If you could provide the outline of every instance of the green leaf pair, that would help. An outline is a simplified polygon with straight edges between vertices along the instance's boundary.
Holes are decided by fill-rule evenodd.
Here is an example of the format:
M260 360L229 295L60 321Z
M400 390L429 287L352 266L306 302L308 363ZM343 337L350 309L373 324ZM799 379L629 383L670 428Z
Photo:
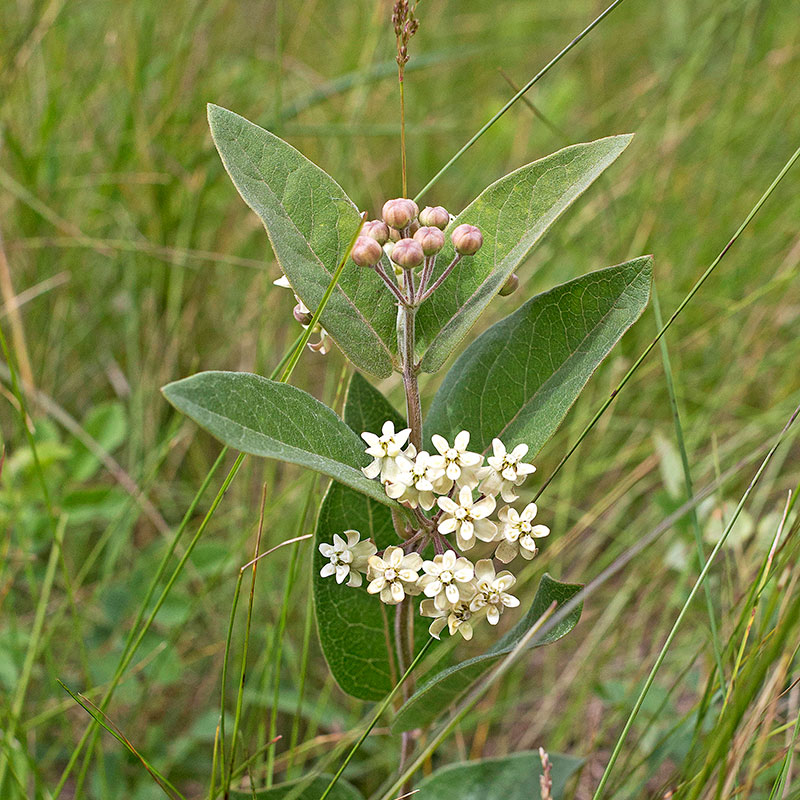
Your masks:
M632 136L620 135L569 147L513 172L491 185L452 222L448 230L464 222L479 226L485 243L477 255L463 259L446 282L446 290L438 291L418 310L418 354L423 372L437 372L520 262L551 225L625 149ZM316 309L359 224L359 211L341 187L328 175L283 140L232 112L209 104L209 125L223 163L245 202L258 214L265 226L277 260L297 295L311 309ZM383 379L400 368L395 331L396 310L393 298L374 271L350 265L342 276L321 317L321 323L356 367ZM439 272L452 260L453 246L449 241L437 261Z

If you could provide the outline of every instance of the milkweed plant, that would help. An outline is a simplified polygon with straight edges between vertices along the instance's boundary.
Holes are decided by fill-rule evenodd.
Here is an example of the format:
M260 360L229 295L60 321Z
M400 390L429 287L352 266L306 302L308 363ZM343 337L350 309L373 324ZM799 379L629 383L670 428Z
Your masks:
M209 118L212 136L226 169L241 196L263 222L282 274L275 282L295 293L294 317L306 328L302 340L321 357L335 345L354 366L342 416L287 381L292 364L276 380L237 372L207 371L164 386L167 400L226 445L239 451L306 467L332 479L317 515L313 566L313 591L319 640L333 676L345 693L376 702L388 694L432 636L479 641L483 655L426 673L418 686L407 680L391 726L407 739L431 724L486 671L517 644L544 613L569 601L581 588L543 575L532 598L519 581L520 568L533 560L549 533L547 504L532 502L537 477L533 459L557 428L599 364L643 311L649 299L652 263L649 255L583 275L527 300L464 347L470 330L498 296L511 296L520 284L516 271L557 218L623 153L632 136L618 135L570 146L501 177L457 214L444 196L420 209L419 198L389 198L374 219L354 203L336 181L282 139L226 109L211 104ZM401 83L409 39L418 24L406 2L394 9ZM374 384L390 386L393 374L402 381L406 407L402 417ZM460 349L426 410L421 401L420 380L443 370ZM535 643L551 643L572 630L580 614L580 605ZM505 615L514 615L514 623L501 638L495 632Z

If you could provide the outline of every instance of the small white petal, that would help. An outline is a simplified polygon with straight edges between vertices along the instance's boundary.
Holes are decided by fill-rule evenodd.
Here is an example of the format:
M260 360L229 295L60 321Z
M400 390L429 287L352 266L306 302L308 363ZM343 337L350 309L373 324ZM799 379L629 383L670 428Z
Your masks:
M487 620L490 624L495 625L497 624L499 620L500 614L496 606L490 604L487 609Z
M336 567L331 563L326 563L320 571L320 576L324 578L332 575L336 572Z
M416 572L423 566L423 558L418 553L410 553L403 558L401 565L404 569L410 569Z
M459 597L459 591L455 584L451 583L445 587L445 594L448 601L452 604L458 603Z
M431 438L432 443L439 453L443 456L449 448L448 442L440 435L434 434Z
M495 577L495 569L490 559L480 559L475 565L475 576L478 581L486 581L491 583Z
M456 436L454 442L454 448L460 451L465 451L469 444L470 436L469 432L465 431L460 431Z
M349 565L341 564L336 567L336 582L339 584L343 583L345 579L349 576L350 572Z
M362 467L362 472L367 478L371 480L377 478L380 473L381 469L381 460L377 457L371 464L366 467Z
M451 533L456 530L459 526L455 519L451 517L447 517L438 522L438 531L443 534L447 534Z
M399 581L394 581L391 585L391 597L396 603L400 603L404 597L404 589L402 585Z
M357 588L361 586L363 581L363 577L359 572L355 571L351 571L347 584L350 588Z
M435 618L429 627L429 631L430 635L438 640L439 639L442 631L447 623L445 617L441 617Z

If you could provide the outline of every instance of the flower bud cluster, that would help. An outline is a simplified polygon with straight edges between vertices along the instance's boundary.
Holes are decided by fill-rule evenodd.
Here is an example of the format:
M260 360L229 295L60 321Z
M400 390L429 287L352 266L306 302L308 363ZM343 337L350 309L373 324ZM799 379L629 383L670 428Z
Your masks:
M442 283L462 257L474 255L483 244L483 236L477 227L467 224L457 225L450 235L455 255L451 263L444 268L434 282L433 278L437 256L444 248L446 243L445 230L453 219L447 210L440 206L426 207L421 211L413 200L405 198L387 200L382 209L382 218L365 222L351 252L351 258L357 266L375 269L402 305L410 307L418 306ZM381 264L385 252L395 273L391 277ZM410 273L420 268L421 272L417 283Z
M491 557L472 562L465 554L481 542L489 545L495 559L507 565L519 555L529 561L539 552L535 541L549 534L549 528L533 522L537 512L536 503L529 503L520 511L509 504L519 499L516 490L536 468L523 460L529 448L521 443L509 451L499 438L492 441L492 455L487 457L469 450L470 433L461 431L451 444L439 434L430 437L435 451L418 450L409 442L410 428L396 431L391 421L385 422L380 435L369 432L361 433L373 462L362 469L367 478L380 480L388 496L416 511L420 528L401 544L389 546L379 555L375 549L363 560L368 549L348 532L348 546L354 549L351 558L339 554L334 564L332 545L320 545L320 551L332 561L323 568L323 576L335 574L340 583L355 572L367 574L369 594L378 594L383 602L394 606L410 596L426 595L419 609L424 616L433 618L429 632L437 638L446 626L452 636L458 630L465 639L471 638L473 625L483 617L494 626L505 608L519 606L519 600L509 593L517 578L507 570L497 573ZM436 554L432 560L424 560L420 554L432 541ZM498 495L505 504L497 509ZM347 573L339 563L348 564Z

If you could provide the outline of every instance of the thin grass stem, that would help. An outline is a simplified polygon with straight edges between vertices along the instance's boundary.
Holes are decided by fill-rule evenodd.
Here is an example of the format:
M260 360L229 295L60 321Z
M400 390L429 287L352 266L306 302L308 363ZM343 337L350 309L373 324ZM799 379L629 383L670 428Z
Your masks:
M800 405L792 414L778 438L765 457L740 500L732 516L710 554L694 585L682 607L662 647L617 741L593 797L594 800L600 799L629 732L664 660L693 599L704 581L719 551L724 544L741 511L755 488L777 449L800 412Z
M678 406L666 337L662 337L660 344L666 385L675 428L676 441L680 455L683 473L684 484L687 500L691 500L694 493L693 483L680 414ZM710 636L721 687L725 690L725 676L722 658L722 650L711 592L708 584L704 584L704 593L710 629ZM698 560L698 567L702 569L705 558L702 536L697 510L693 508L690 513L690 522L694 536ZM660 330L663 326L663 321L656 283L654 280L651 293L656 324Z
M417 203L424 194L425 195L468 149L472 147L520 98L571 50L608 16L624 0L615 0L579 34L569 43L552 59L487 122L483 125L419 192L414 199Z

